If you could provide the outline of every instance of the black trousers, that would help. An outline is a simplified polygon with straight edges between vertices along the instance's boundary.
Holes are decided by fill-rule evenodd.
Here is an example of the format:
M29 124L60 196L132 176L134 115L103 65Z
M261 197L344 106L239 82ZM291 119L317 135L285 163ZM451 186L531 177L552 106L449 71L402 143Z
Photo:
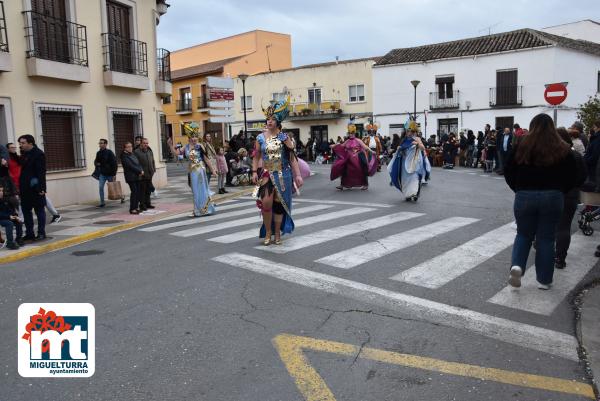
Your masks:
M151 179L143 179L139 181L139 200L140 208L146 208L151 205L150 201L151 189L153 188Z
M34 228L33 211L35 211L38 223L38 235L45 235L46 216L45 209L46 202L45 201L45 196L34 193L21 192L21 204L26 230L26 236L31 237L35 237Z
M571 240L571 229L572 221L576 211L579 200L578 190L574 192L572 191L565 195L563 211L556 230L556 257L558 260L565 261Z
M130 211L133 211L138 209L140 201L140 181L130 181L132 182L127 182L130 188Z

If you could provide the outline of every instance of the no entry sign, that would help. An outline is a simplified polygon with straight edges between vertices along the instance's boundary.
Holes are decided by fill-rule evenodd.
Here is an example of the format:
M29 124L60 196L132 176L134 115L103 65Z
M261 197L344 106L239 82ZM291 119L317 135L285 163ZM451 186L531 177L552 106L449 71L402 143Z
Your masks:
M559 105L565 101L568 93L567 88L567 83L554 83L547 85L544 93L544 97L546 101L550 104L555 106Z

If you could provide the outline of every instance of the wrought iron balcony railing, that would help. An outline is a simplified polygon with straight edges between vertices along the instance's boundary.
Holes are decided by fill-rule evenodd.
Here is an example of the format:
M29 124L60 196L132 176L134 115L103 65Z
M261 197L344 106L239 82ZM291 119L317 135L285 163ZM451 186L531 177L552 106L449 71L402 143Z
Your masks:
M178 99L176 105L176 112L191 112L192 110L192 99Z
M37 58L66 63L84 66L88 66L87 32L85 26L37 12L31 11L25 11L23 14L25 18L25 36L27 44L27 49L26 54L28 58Z
M4 52L8 52L9 50L7 34L5 15L4 10L4 6L2 1L0 1L0 51Z
M158 79L164 81L171 81L170 55L170 53L167 49L159 48L157 50L157 61Z
M203 96L199 96L201 97L197 97L197 108L200 109L207 109L208 107L208 101L207 97Z
M103 32L102 36L103 44L104 66L104 71L112 71L138 75L144 76L148 76L147 57L147 43L136 40L122 37L118 35Z
M522 86L505 86L503 87L496 87L490 88L490 99L489 99L491 107L514 106L519 106L523 104L522 99Z
M441 109L452 109L459 108L460 104L460 100L459 98L460 92L457 90L450 92L430 92L430 110Z

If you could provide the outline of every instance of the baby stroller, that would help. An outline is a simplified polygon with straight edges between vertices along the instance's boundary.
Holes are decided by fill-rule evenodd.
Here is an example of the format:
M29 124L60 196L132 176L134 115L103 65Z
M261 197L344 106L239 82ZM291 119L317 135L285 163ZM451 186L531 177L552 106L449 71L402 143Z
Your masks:
M589 236L593 235L594 229L590 224L595 221L600 220L600 193L592 192L580 192L581 196L581 202L586 205L580 213L578 221L578 225L584 235Z

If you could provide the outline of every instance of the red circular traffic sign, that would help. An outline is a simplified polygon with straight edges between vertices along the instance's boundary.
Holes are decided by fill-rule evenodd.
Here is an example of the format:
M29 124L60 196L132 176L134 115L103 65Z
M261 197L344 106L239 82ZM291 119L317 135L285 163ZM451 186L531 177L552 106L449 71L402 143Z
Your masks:
M546 86L545 90L544 95L545 100L550 104L555 106L561 104L566 100L568 92L567 89L566 84L562 83L554 83Z

